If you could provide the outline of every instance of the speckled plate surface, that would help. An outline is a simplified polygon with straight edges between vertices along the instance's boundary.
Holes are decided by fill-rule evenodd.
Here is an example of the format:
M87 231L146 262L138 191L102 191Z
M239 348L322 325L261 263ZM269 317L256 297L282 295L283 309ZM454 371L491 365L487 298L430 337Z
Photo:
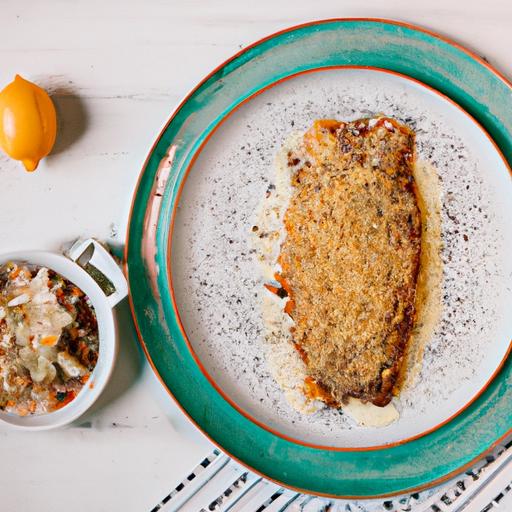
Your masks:
M251 99L229 116L208 140L190 170L179 199L172 240L171 269L177 308L196 359L217 389L243 413L270 430L306 444L340 448L368 447L397 443L422 434L449 420L481 392L503 361L509 349L512 330L512 317L506 315L506 305L512 302L508 278L512 273L512 234L505 224L512 215L512 183L505 163L486 134L469 115L437 93L409 79L378 70L340 68L298 75ZM381 112L406 122L416 131L417 158L436 167L441 207L444 279L439 299L443 304L437 325L425 349L421 374L394 401L401 414L399 420L382 429L359 426L338 410L326 409L310 416L296 411L289 405L266 365L261 302L265 292L250 229L259 223L257 212L267 189L275 183L274 157L291 130L305 132L315 118L351 120Z
M397 447L375 447L423 434L454 415L480 392L502 361L509 347L511 326L504 307L510 300L510 236L505 229L510 213L510 175L493 144L463 112L434 93L406 79L379 71L352 69L318 70L330 66L371 66L403 72L441 90L469 110L492 133L507 157L511 155L510 121L502 107L511 101L509 85L481 62L454 45L412 27L372 20L336 20L295 28L258 43L217 70L191 94L169 122L148 159L134 201L127 257L134 315L146 351L160 377L191 419L227 452L266 476L302 490L339 496L365 496L386 494L423 486L457 471L506 434L511 425L510 362L471 406L437 431ZM419 381L421 400L403 396L401 420L387 429L361 429L331 412L304 419L289 409L258 357L259 321L255 293L260 284L246 240L256 206L272 178L272 154L293 125L300 131L317 117L352 118L379 111L408 121L417 131L420 156L436 165L443 183L443 234L452 254L444 253L447 303L437 336L424 358L431 368ZM306 70L317 70L269 87L273 83ZM243 104L216 130L229 112ZM244 101L266 87L265 93ZM175 300L169 282L173 279Z

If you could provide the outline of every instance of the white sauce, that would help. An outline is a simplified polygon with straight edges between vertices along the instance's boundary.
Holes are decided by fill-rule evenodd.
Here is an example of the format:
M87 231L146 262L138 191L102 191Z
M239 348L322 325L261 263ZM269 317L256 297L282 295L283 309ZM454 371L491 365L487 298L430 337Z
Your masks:
M343 406L343 411L351 417L361 426L374 427L384 427L394 422L399 419L399 415L398 411L392 402L384 407L380 407L376 406L371 403L364 403L359 400L351 398L347 404Z

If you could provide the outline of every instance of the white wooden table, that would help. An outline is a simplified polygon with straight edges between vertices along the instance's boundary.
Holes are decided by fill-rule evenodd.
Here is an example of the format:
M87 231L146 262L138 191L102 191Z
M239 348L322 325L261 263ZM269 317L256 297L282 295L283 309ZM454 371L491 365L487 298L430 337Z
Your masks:
M60 245L79 236L95 236L116 244L123 245L131 194L146 153L178 100L210 70L244 46L278 29L313 19L347 16L388 17L419 24L456 39L485 57L507 75L512 76L511 46L512 3L508 0L434 0L413 2L409 0L281 1L198 1L86 0L76 1L0 0L0 87L8 83L17 72L51 90L59 112L60 128L55 154L46 160L34 174L27 174L19 165L0 156L0 251L22 248L59 249ZM212 448L209 442L190 425L154 378L133 334L127 303L119 307L121 350L112 382L93 409L68 429L43 433L19 433L0 427L0 508L1 512L50 511L149 511L196 462Z

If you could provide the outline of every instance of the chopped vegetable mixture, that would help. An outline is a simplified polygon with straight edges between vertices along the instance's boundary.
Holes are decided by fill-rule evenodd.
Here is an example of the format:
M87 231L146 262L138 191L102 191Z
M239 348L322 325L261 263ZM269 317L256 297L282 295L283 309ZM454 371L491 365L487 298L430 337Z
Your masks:
M19 415L42 414L57 410L73 400L88 380L97 362L99 350L98 326L94 309L86 295L76 286L55 272L47 268L19 262L9 262L0 266L0 410Z

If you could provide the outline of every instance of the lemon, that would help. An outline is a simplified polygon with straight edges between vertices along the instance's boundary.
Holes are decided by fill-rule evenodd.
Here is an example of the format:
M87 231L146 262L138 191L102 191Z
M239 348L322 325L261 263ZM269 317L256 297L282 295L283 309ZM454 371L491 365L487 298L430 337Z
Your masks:
M55 106L46 91L31 82L24 79L17 74L15 79L0 92L0 145L7 154L14 159L22 162L27 171L34 171L37 167L40 160L50 153L55 141L57 125Z

